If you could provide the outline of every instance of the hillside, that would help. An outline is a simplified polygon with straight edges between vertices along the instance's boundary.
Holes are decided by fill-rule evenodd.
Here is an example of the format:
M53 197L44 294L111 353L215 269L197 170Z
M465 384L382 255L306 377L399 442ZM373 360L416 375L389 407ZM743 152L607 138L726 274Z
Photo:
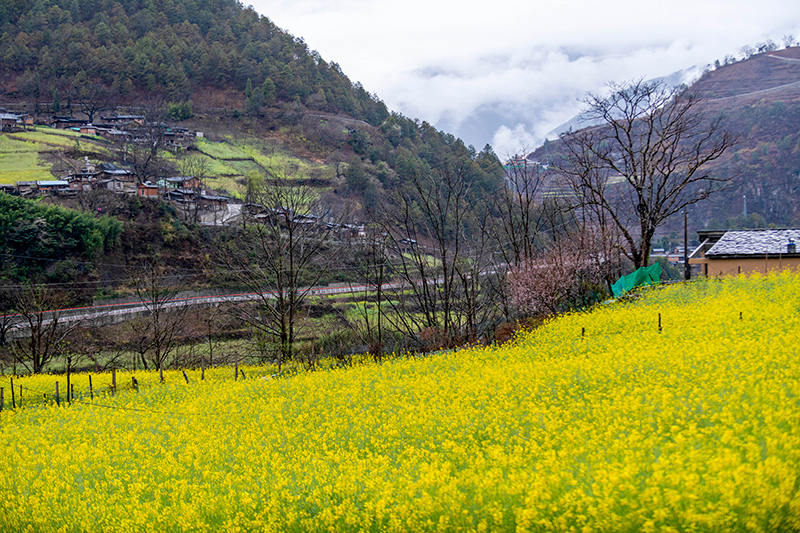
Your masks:
M3 58L0 84L6 97L32 100L35 105L46 103L60 111L62 106L76 105L85 110L98 104L142 101L156 93L173 102L193 100L197 105L244 109L247 104L256 112L262 103L268 106L275 100L304 101L320 111L340 112L378 124L389 115L384 105L358 85L353 85L335 63L328 63L307 48L304 42L279 29L268 20L234 0L163 0L148 2L102 0L81 2L63 0L44 3L4 2L0 12L1 53ZM245 93L249 83L252 87L267 88L263 101Z
M725 127L740 136L739 142L722 158L710 166L715 176L734 178L731 187L694 207L690 212L690 229L741 227L762 227L771 224L781 227L800 225L800 117L800 48L796 47L755 55L747 59L722 66L706 73L689 88L702 98L700 108L710 116L722 112ZM540 161L548 161L558 156L559 146L558 141L546 143L529 156ZM677 220L663 229L666 233L680 229Z
M75 400L60 407L26 407L0 412L0 471L0 529L12 531L194 531L198 530L279 531L796 531L800 525L800 402L800 363L795 355L800 323L795 306L800 277L786 273L775 276L704 281L647 290L636 301L604 306L592 312L562 316L504 346L480 347L333 371L305 372L285 380L248 367L247 378L234 381L231 369L211 369L201 381L199 371L165 373L167 383L159 384L158 373L139 372L140 390L99 395L111 385L110 374L94 374L95 397L90 397L87 376L73 376ZM14 379L28 397L53 392L58 375ZM126 388L133 374L118 374L117 379Z
M794 47L757 55L746 60L723 66L707 73L692 85L692 90L708 101L705 103L710 106L718 105L723 109L733 108L730 101L734 100L740 105L767 97L769 102L797 100L800 96L800 48Z
M476 184L476 192L497 189L503 171L491 150L479 152L453 137L417 121L389 112L377 96L347 78L336 63L325 60L303 42L235 0L159 0L152 2L98 0L89 2L58 0L45 3L3 2L0 8L0 106L14 112L32 114L37 124L48 124L55 115L91 122L116 113L131 113L146 116L148 121L203 131L212 143L227 143L246 154L216 157L201 145L190 147L215 160L206 162L212 179L210 186L228 194L240 195L248 172L268 173L270 154L282 153L277 162L282 168L304 169L315 166L312 178L323 176L317 186L322 193L332 191L342 200L352 200L357 210L375 204L411 173L435 173L446 165L474 161L469 174ZM58 173L50 157L33 157L31 147L0 140L0 153L13 154L0 160L4 181L9 182L16 176L42 179L43 172ZM96 162L121 162L120 150L107 145L102 149L71 150L78 161L86 155ZM182 154L164 154L160 165L152 170L152 177L180 175ZM71 151L60 143L39 137L38 154Z

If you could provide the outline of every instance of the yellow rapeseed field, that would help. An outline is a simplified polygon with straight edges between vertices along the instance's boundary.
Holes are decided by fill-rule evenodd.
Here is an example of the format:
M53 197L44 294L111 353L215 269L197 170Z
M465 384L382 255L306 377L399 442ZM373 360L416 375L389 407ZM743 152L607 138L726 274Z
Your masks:
M68 406L31 407L0 412L0 531L128 532L141 531L800 531L800 276L780 275L698 282L646 291L638 301L601 306L592 312L561 316L507 346L470 349L343 370L300 374L289 379L249 376L238 381L191 377L189 385L175 372L161 386L154 375L136 374L151 385L91 400L85 396ZM54 376L18 379L32 389L51 390ZM105 386L109 376L94 376Z

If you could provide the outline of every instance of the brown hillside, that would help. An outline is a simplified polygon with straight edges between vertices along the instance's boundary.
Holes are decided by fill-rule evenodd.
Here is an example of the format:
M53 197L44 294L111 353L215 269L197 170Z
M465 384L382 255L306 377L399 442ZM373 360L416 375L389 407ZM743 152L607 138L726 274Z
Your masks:
M727 108L740 106L750 102L766 98L771 101L789 101L800 98L800 46L758 55L747 60L724 66L706 74L692 86L693 90L715 107Z

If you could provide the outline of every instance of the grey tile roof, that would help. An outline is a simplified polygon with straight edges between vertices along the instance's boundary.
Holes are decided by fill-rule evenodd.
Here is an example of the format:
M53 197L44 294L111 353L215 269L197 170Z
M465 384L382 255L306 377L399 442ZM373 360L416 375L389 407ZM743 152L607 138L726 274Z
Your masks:
M728 231L706 252L705 256L750 255L772 255L787 254L787 245L790 239L800 246L800 229L767 229L763 230L734 230Z

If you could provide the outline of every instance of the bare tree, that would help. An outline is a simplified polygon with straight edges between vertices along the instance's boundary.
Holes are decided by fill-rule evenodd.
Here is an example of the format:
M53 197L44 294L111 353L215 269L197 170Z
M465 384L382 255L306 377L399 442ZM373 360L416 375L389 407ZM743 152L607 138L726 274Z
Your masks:
M50 362L61 353L65 346L68 335L80 325L80 320L68 320L64 309L69 301L66 293L49 288L43 285L24 285L14 294L14 310L18 320L16 327L24 331L24 335L14 341L10 346L11 356L31 373L41 373Z
M164 111L164 104L162 99L154 98L145 103L145 123L130 130L130 135L119 142L117 146L117 151L121 159L128 164L139 183L143 183L153 177L157 176L163 164L161 153L165 146L166 125L163 121Z
M515 265L522 261L532 258L540 246L540 234L545 228L542 206L544 201L543 191L547 176L539 164L522 156L513 156L504 167L507 188L495 195L493 202L499 224L496 230L492 232L497 243L497 249L506 264Z
M184 324L184 320L188 305L175 299L185 285L184 277L163 267L147 264L131 269L130 276L134 290L144 309L143 317L130 321L133 332L133 346L140 359L143 368L163 369L169 355L176 348L179 336Z
M375 235L353 243L354 272L359 286L363 286L368 297L355 306L360 319L360 323L351 323L351 327L356 335L366 346L375 361L380 361L383 353L385 342L385 325L384 310L386 285L388 280L388 253L385 239L380 235Z
M477 326L482 304L478 301L487 295L481 283L486 264L487 243L481 230L481 218L485 215L486 207L476 203L470 194L469 161L450 166L434 173L410 175L407 179L406 187L395 194L385 208L381 221L394 256L394 269L404 284L401 291L410 293L411 297L398 295L388 300L393 312L387 317L395 328L412 335L422 333L430 339L427 347L450 345L478 335Z
M328 209L319 202L314 191L307 186L298 184L286 171L273 169L264 180L250 180L249 193L252 202L260 207L260 211L241 232L233 244L220 259L235 275L236 280L258 296L258 305L243 305L236 309L238 316L253 327L265 339L276 339L278 347L278 371L284 361L292 358L297 335L303 324L301 320L301 308L313 288L328 269L333 245L331 238L338 224Z
M625 243L624 253L637 268L648 264L653 233L665 220L685 207L704 199L727 184L731 176L718 176L709 171L709 163L721 157L736 141L736 137L722 127L721 116L707 117L701 108L698 97L683 87L669 88L662 83L648 83L640 81L622 85L612 85L613 94L607 98L592 95L588 97L585 118L601 125L561 135L568 153L560 169L569 179L581 206L607 215L610 221L619 231Z
M94 122L95 115L110 107L111 95L109 91L103 83L95 81L91 82L84 79L77 81L74 92L74 96L82 111L87 117L90 123Z

